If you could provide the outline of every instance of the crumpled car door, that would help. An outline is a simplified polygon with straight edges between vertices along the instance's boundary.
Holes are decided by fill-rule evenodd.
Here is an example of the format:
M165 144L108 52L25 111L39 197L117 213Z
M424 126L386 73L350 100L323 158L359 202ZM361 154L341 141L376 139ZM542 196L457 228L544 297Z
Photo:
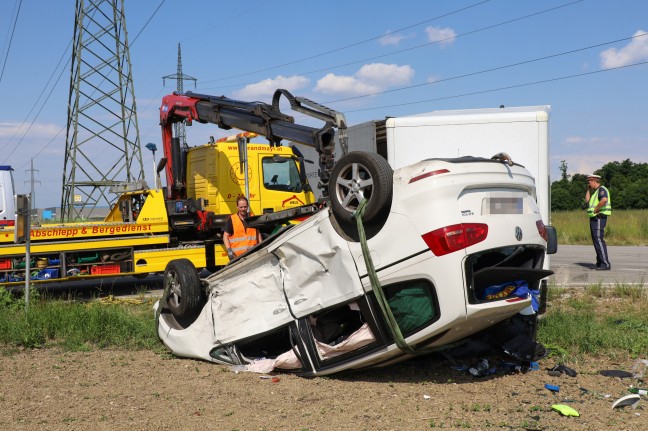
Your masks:
M347 243L334 229L327 217L321 217L319 221L308 228L300 230L298 234L282 243L273 253L278 256L282 272L283 288L292 314L297 318L303 317L323 309L361 296L364 292L357 271L354 260Z
M248 263L242 270L229 273L218 281L214 281L211 288L212 293L210 298L215 340L223 344L259 334L290 323L293 319L289 311L284 294L282 276L278 258L270 253L260 253L258 259Z

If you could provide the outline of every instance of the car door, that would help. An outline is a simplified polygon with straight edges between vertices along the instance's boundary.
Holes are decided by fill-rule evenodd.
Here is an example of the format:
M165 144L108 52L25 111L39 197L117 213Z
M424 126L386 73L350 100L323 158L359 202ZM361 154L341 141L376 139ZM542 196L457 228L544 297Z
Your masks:
M318 311L363 295L363 291L353 258L346 241L335 230L330 223L328 211L323 211L312 217L316 218L292 230L293 235L272 252L278 257L282 272L283 288L292 314L297 318L303 317Z

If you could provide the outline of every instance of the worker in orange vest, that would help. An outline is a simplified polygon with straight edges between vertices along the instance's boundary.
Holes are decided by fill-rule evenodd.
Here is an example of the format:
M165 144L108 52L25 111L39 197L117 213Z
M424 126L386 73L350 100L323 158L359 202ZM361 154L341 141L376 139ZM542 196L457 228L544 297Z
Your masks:
M223 240L229 259L231 260L245 252L257 244L262 241L261 234L258 229L247 226L246 221L249 215L249 203L246 197L240 196L237 200L237 214L232 214L228 220L226 229L223 235Z

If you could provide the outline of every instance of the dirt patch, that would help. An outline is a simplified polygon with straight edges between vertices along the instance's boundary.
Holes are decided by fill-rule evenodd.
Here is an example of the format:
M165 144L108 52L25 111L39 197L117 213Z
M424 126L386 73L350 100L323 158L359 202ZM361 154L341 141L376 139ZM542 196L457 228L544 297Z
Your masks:
M625 394L633 380L602 376L597 371L605 369L630 370L634 361L629 358L612 364L593 357L575 367L579 376L550 376L545 369L556 364L551 358L540 361L540 370L475 378L466 372L451 368L451 363L427 357L417 358L389 368L310 379L276 373L278 381L247 372L236 374L228 367L146 351L129 352L104 350L79 353L68 353L46 349L0 357L1 384L0 389L0 430L199 430L419 430L423 429L632 430L645 429L648 413L648 400L643 397L638 408L611 409L612 402ZM565 417L550 409L556 403L569 405L580 413L580 417ZM558 385L561 391L554 393L545 388L545 384Z

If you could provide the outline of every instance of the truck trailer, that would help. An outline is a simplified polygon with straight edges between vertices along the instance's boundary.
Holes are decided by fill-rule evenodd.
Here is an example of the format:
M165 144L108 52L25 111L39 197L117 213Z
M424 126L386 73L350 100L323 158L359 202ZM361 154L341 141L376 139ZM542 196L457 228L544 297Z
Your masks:
M529 106L434 111L417 115L397 117L388 117L382 120L370 121L348 127L346 132L349 150L375 152L385 157L394 170L428 158L453 158L465 156L490 157L505 152L511 160L524 166L531 174L535 180L537 202L546 225L550 223L549 127L551 109L549 105Z

